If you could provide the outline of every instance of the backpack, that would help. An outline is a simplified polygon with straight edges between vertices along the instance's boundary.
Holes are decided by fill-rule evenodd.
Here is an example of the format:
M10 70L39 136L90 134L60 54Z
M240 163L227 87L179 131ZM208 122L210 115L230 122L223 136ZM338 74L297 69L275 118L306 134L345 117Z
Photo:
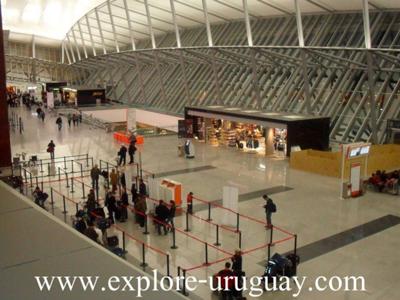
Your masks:
M277 212L277 208L275 204L276 203L271 203L271 211L272 213L276 213Z

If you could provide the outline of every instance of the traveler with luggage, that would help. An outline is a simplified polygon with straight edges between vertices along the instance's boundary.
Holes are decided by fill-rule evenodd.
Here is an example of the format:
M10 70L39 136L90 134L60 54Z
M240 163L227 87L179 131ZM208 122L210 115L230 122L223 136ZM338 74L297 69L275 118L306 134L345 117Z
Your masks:
M118 166L122 165L123 162L124 166L126 164L126 160L127 148L126 149L125 145L122 145L118 153L119 159Z
M58 130L60 131L62 128L62 119L60 115L56 120L56 124L58 125Z
M53 141L52 139L48 145L47 152L50 153L50 158L53 159L54 159L55 146L56 146Z
M99 236L94 227L94 223L93 222L89 222L88 225L89 226L85 229L84 234L92 240L98 243L99 243L98 236L99 238Z
M220 271L216 274L214 276L214 287L220 287L221 289L220 294L221 292L221 298L225 300L226 299L233 299L232 294L232 290L234 287L234 279L235 281L234 273L231 269L231 264L228 262L225 263L225 268Z
M271 229L273 225L272 224L272 213L275 213L277 210L276 206L272 199L270 198L265 194L264 196L263 194L263 199L267 201L265 205L263 206L265 210L266 216L267 225L266 226L267 229Z
M164 233L166 236L167 234L167 230L166 223L169 216L169 210L165 205L163 200L160 200L158 205L155 210L156 219L157 227L158 234L161 235L161 227L163 227Z
M34 196L34 200L36 204L43 208L44 208L44 203L47 199L48 198L48 194L43 192L38 186L37 186L33 192L32 195Z

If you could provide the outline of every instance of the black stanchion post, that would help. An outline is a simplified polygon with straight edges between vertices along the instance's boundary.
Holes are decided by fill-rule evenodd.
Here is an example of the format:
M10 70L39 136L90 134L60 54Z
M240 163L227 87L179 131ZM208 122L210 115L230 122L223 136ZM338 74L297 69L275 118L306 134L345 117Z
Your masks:
M109 164L107 161L106 165L107 171L107 180L106 178L107 185L107 189L111 188L110 187L109 180L109 173L110 175L109 170Z
M50 191L51 199L51 204L53 207L54 203L53 192L53 188L51 187Z
M67 213L66 208L66 202L65 195L63 195L63 212L61 213L66 214Z
M183 276L183 284L182 291L183 295L187 296L188 294L186 292L186 270L184 269L182 270Z
M240 216L238 212L237 214L237 220L236 229L238 233L240 229Z
M85 186L83 182L81 183L82 187L82 199L85 199L86 198L85 193Z
M40 168L41 168L40 172L43 173L44 172L43 169L43 164L41 159L40 162Z
M69 192L74 193L74 179L72 176L71 181L71 191Z
M147 235L149 234L148 227L148 218L146 214L145 213L143 217L144 217L145 232L144 230L143 234Z
M80 163L80 167L81 177L83 177L83 168L82 163Z
M91 165L93 168L94 165L94 161L92 156L91 158Z
M268 262L270 260L271 254L271 245L269 242L268 247Z
M219 226L220 225L216 224L216 242L213 244L216 246L220 246L221 244L219 242Z
M211 204L209 201L208 206L208 217L207 221L212 221L211 216Z
M167 270L167 276L170 277L170 257L168 253L166 256L166 260L167 266L166 264Z
M186 227L185 231L188 232L190 231L189 226L189 214L187 210L186 212Z
M51 172L50 161L47 165L48 169L48 175L50 178Z
M273 244L273 227L274 229L273 225L271 225L270 232L270 244Z
M71 172L73 175L74 171L74 160L71 160Z
M238 241L239 245L239 249L243 248L242 247L242 233L240 230L238 234L239 234L239 243Z
M35 178L36 184L36 186L39 186L38 177L37 175Z
M25 182L27 183L28 182L27 173L26 169L22 169L24 170L24 174Z
M142 247L142 263L141 265L144 269L147 265L147 263L145 261L145 245L143 242Z
M41 185L41 189L43 192L43 187L44 183L43 185L43 180L42 178Z
M86 155L86 159L87 167L89 167L89 157L87 153Z
M66 188L67 188L71 187L69 185L68 173L65 172L66 180L66 184L67 182Z
M178 247L176 245L176 240L175 231L175 227L172 227L172 231L173 245L172 244L171 249L177 249Z
M207 242L203 243L205 244L205 261L204 265L208 265L208 246Z
M125 254L126 252L126 242L125 235L125 231L122 231L122 236L123 246L123 250Z
M294 255L297 255L297 234L295 234L294 237Z
M67 163L65 155L64 158L64 169L67 169Z
M61 176L60 167L58 167L58 176L60 182L61 180Z
M79 209L78 203L75 203L76 207L76 213L78 213Z
M30 173L30 182L31 188L33 186L33 182L32 173Z

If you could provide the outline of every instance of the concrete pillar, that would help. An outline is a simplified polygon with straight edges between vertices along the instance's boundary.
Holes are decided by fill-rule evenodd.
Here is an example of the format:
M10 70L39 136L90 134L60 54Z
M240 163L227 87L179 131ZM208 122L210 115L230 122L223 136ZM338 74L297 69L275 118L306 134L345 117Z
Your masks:
M1 151L0 160L0 168L6 168L11 166L11 153L10 138L8 118L8 107L6 99L6 84L5 61L5 57L3 43L4 43L3 38L2 17L1 6L0 8L0 147Z
M268 155L273 155L274 153L274 132L273 128L266 128L265 131L266 134L265 139L265 154Z

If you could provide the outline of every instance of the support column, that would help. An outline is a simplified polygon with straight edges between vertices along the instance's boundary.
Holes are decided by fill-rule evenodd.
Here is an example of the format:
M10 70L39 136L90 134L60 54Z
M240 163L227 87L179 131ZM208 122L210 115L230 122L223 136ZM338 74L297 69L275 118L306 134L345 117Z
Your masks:
M375 91L375 81L374 76L375 78L374 63L372 53L371 51L367 51L366 56L367 54L368 74L368 83L369 89L368 87L369 97L370 115L371 137L371 141L374 145L378 142L377 133L377 120L376 116L377 114L376 110Z
M9 129L8 116L8 108L6 96L6 81L5 58L4 47L3 34L0 34L0 147L1 151L0 160L0 169L5 168L11 167L11 150ZM2 20L2 9L0 5L0 32L3 33Z
M265 130L266 134L265 139L265 155L273 155L274 153L274 132L273 128L266 128Z
M311 114L311 105L310 88L308 72L307 63L307 56L306 49L302 48L301 50L300 48L301 53L302 65L303 78L304 82L303 91L304 98L306 111L307 114Z

